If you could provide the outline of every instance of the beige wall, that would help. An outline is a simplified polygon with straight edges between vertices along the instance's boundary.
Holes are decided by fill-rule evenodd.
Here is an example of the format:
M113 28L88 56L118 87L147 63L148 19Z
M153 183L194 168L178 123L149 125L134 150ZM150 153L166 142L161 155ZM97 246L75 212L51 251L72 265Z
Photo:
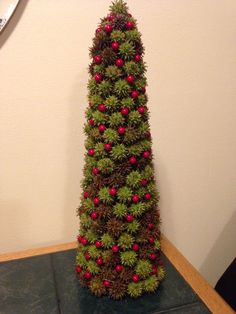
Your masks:
M235 169L236 149L236 65L235 61L236 51L235 39L236 31L236 0L147 0L129 0L129 7L138 20L146 51L145 59L148 64L148 91L156 169L161 196L160 204L164 231L169 238L213 285L235 255L236 221L236 173ZM76 208L79 201L84 151L82 129L84 121L83 113L86 106L86 91L88 56L88 49L98 21L107 11L110 1L94 0L39 0L22 0L18 11L7 29L0 37L0 72L1 76L0 99L0 252L7 252L71 241L75 239L78 227Z

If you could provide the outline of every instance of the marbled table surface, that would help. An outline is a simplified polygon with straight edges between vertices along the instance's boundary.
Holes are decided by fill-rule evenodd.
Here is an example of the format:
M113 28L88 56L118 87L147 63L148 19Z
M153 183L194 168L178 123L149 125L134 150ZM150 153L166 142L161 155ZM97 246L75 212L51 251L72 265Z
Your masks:
M155 294L145 295L137 299L128 298L121 301L113 301L107 297L99 298L92 296L87 289L83 287L78 283L74 270L75 250L66 251L0 263L0 314L55 314L57 313L64 314L150 314L159 313L182 314L204 314L210 312L165 256L163 258L167 274L166 277Z

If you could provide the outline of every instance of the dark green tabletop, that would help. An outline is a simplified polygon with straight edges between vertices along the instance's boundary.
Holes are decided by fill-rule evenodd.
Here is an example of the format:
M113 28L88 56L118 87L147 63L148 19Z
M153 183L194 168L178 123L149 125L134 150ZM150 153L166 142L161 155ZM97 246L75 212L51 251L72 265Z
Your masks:
M121 301L113 301L107 297L99 298L92 296L87 289L83 287L78 283L74 270L75 250L70 250L61 252L0 263L0 314L52 314L56 313L65 314L141 314L148 313L193 314L197 313L204 314L210 312L165 256L163 258L167 274L166 277L155 294L145 295L137 299L128 298Z

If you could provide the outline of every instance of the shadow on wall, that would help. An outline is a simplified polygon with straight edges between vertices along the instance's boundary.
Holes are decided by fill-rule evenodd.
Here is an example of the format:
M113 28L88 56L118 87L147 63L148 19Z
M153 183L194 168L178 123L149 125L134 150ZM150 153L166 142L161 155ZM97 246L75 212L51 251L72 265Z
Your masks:
M67 150L67 172L65 186L66 186L65 190L64 217L64 229L63 234L70 242L72 237L75 242L79 227L79 219L76 215L76 209L80 203L81 189L80 185L83 174L84 160L84 155L85 151L84 144L85 137L83 131L85 119L85 110L87 105L86 94L86 89L88 76L86 68L83 68L77 78L71 94L68 111L68 119Z
M0 36L0 50L5 43L8 39L14 30L20 19L29 1L30 0L21 0L18 5L13 15L8 23L8 24L3 31Z
M213 286L215 286L216 282L224 272L229 265L236 256L236 247L235 243L236 235L236 210L231 218L225 226L219 237L217 239L214 245L205 259L199 270L202 275L206 278L208 278L209 283ZM231 256L231 259L225 260L225 256ZM214 226L211 227L214 228Z

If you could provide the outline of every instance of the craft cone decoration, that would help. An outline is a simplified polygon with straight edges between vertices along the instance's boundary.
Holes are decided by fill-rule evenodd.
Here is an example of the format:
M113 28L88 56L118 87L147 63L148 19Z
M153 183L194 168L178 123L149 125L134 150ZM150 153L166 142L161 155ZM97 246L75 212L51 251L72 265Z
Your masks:
M97 296L109 295L112 299L120 299L126 296L138 297L145 293L155 292L164 276L164 269L160 254L160 222L158 204L159 197L156 187L152 158L150 128L148 120L149 114L147 106L146 81L145 74L146 68L143 58L144 49L141 40L141 35L137 28L137 22L128 11L127 5L121 0L112 3L109 15L101 20L99 27L96 29L90 53L92 61L89 67L90 78L88 82L88 100L89 104L86 110L87 121L84 128L86 135L84 177L82 183L83 192L78 212L80 219L80 233L78 237L78 247L76 259L76 272L81 283L89 288L91 292Z

